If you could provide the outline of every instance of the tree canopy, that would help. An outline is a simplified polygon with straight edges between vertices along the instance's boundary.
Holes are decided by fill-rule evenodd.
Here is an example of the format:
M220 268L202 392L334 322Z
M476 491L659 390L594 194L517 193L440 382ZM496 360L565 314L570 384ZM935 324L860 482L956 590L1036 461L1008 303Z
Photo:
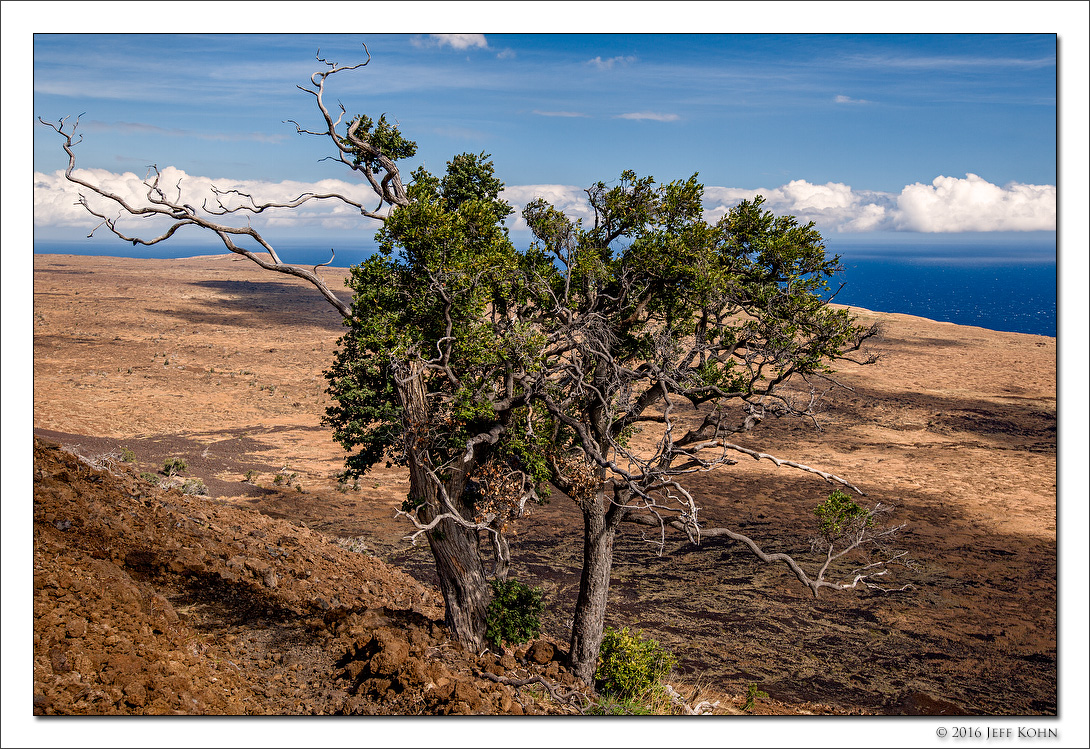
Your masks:
M692 538L700 537L699 510L683 479L732 460L731 435L748 431L769 414L808 416L833 362L857 350L874 330L856 325L848 311L831 307L821 298L839 262L827 256L816 228L764 210L761 198L740 203L714 224L705 220L698 176L663 184L626 170L615 184L598 183L586 191L596 220L586 227L539 198L521 212L536 241L523 251L514 248L501 221L510 213L487 155L463 154L450 161L442 178L417 169L408 188L410 202L393 213L379 234L381 251L352 270L353 307L329 378L334 404L326 415L337 439L350 451L349 469L360 474L387 456L419 471L422 481L404 508L419 530L431 532L441 521L492 536L497 575L507 571L505 526L554 484L578 503L585 517L587 553L573 648L576 663L593 663L601 637L613 534L626 514L641 511L678 518ZM419 377L421 395L411 406L398 382Z

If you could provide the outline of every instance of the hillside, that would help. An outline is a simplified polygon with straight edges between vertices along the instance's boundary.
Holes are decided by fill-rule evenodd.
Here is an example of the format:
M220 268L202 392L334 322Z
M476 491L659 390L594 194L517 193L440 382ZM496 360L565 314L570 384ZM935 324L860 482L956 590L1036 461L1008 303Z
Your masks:
M442 601L435 590L359 550L348 549L302 525L231 507L218 500L155 488L114 461L93 462L44 441L35 440L34 708L36 714L458 714L562 712L559 705L521 701L513 688L484 679L481 670L518 679L545 673L570 686L575 682L549 659L537 665L520 653L478 660L447 639L441 626Z
M343 455L318 421L325 404L323 375L341 328L338 316L307 287L226 257L168 261L37 255L35 262L34 355L35 497L35 712L263 713L566 710L552 701L526 698L479 675L486 667L525 677L531 668L565 680L561 665L481 662L445 645L426 547L408 545L392 511L405 495L406 479L395 469L379 470L355 487L338 482ZM753 447L848 477L875 500L898 505L896 521L908 523L902 542L921 564L906 592L884 595L855 592L813 600L784 569L763 566L733 543L713 538L698 547L672 538L661 556L632 529L618 542L609 624L643 627L679 655L679 680L714 685L727 707L753 683L769 693L779 712L1056 714L1056 339L960 327L911 317L858 312L883 323L882 363L838 375L853 391L831 396L820 424L768 423L752 436ZM739 528L771 548L805 555L813 508L830 489L817 478L749 461L701 478L695 489L709 524ZM578 582L579 540L566 530L579 520L571 503L558 494L520 526L512 544L513 575L547 592L546 639L563 644ZM139 479L173 456L186 460L187 476L204 482L207 498L162 491ZM127 451L134 460L108 462L116 477L79 462ZM107 599L93 582L111 579Z

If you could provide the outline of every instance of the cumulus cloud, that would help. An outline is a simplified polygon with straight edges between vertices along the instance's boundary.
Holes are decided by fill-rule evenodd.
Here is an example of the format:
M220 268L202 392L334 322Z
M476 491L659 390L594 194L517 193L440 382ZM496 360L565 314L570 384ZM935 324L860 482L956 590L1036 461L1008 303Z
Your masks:
M553 184L540 184L538 185L528 185L506 186L500 197L515 208L514 222L510 228L517 230L529 229L520 215L522 210L530 201L540 198L562 212L574 221L580 220L593 221L593 211L587 201L586 194L583 187Z
M739 189L709 187L705 198L716 203L709 213L718 217L741 200L759 194L765 197L769 208L778 213L792 214L805 221L812 221L825 231L845 232L904 231L927 233L985 232L996 231L1050 231L1056 228L1056 186L1013 183L1000 187L974 174L967 174L965 179L939 176L929 185L918 183L905 186L899 194L855 189L842 183L813 184L803 180L795 180L776 188Z
M812 221L824 229L845 232L879 231L889 216L894 203L892 195L871 191L858 191L845 184L832 182L821 185L801 180L795 180L776 188L760 188L748 189L709 187L705 193L710 217L717 219L744 199L750 199L759 194L765 198L767 208L777 213L794 215L804 222Z
M600 55L587 61L587 64L596 67L600 70L608 70L617 65L625 66L637 62L637 57L631 55L627 56L616 56L604 59Z
M413 43L417 47L428 46L449 46L457 50L476 48L488 49L487 38L482 34L431 34L424 38L414 38Z
M646 112L633 112L617 115L617 118L633 120L649 120L665 122L669 122L676 121L680 119L679 115L672 113L666 113Z
M942 176L936 177L930 185L916 183L906 186L898 197L894 226L898 229L922 232L1014 231L1054 230L1056 225L1056 187L1052 185L1038 185L1015 183L1000 187L970 172L964 179Z
M972 173L963 178L937 176L930 184L914 183L896 193L862 190L838 182L816 184L797 179L775 188L705 187L705 217L714 222L735 205L758 194L766 199L766 207L779 214L791 214L804 222L813 221L824 233L894 231L935 233L1056 230L1056 186L1015 183L998 186ZM367 184L328 179L309 183L294 181L271 182L218 179L189 175L170 166L162 170L161 184L169 188L168 195L178 188L182 202L198 205L213 198L212 184L221 190L236 190L253 194L258 201L285 201L307 192L340 193L366 205L375 199ZM92 228L97 221L77 204L79 190L59 172L34 174L34 222L39 226ZM317 201L295 211L277 211L251 217L255 228L312 226L325 230L369 228L373 225L354 209L336 201ZM502 196L519 211L531 200L541 197L573 219L594 220L583 186L539 184L507 186ZM147 188L142 175L87 168L75 173L115 193L134 205L146 205ZM112 216L117 208L89 194L93 208ZM127 226L148 235L145 223L132 219ZM512 229L526 229L517 212ZM245 216L223 220L245 222Z

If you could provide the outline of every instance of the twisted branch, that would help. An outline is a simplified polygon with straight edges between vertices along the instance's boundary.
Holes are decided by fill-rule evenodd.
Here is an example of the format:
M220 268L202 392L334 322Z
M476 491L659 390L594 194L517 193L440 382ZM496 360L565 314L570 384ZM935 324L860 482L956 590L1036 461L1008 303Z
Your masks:
M522 687L532 684L538 684L544 687L552 699L562 704L574 707L582 713L594 702L587 695L575 688L562 692L557 686L552 684L541 676L537 675L520 679L513 679L509 677L504 677L481 670L478 675L491 681L513 687L517 690Z

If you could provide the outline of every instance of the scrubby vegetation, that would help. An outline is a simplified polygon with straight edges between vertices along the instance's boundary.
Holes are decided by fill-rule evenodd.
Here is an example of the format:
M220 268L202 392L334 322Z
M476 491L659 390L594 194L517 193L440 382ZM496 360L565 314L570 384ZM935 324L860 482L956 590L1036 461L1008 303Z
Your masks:
M604 631L595 678L596 686L606 695L623 700L633 700L646 696L648 692L661 688L663 681L677 664L676 658L655 640L644 636L641 630L631 631L626 627L619 630L609 627Z
M503 580L493 579L491 583L493 597L488 607L486 639L494 650L501 650L504 642L511 644L523 644L541 633L541 616L544 610L543 596L540 589L525 585L515 580Z

